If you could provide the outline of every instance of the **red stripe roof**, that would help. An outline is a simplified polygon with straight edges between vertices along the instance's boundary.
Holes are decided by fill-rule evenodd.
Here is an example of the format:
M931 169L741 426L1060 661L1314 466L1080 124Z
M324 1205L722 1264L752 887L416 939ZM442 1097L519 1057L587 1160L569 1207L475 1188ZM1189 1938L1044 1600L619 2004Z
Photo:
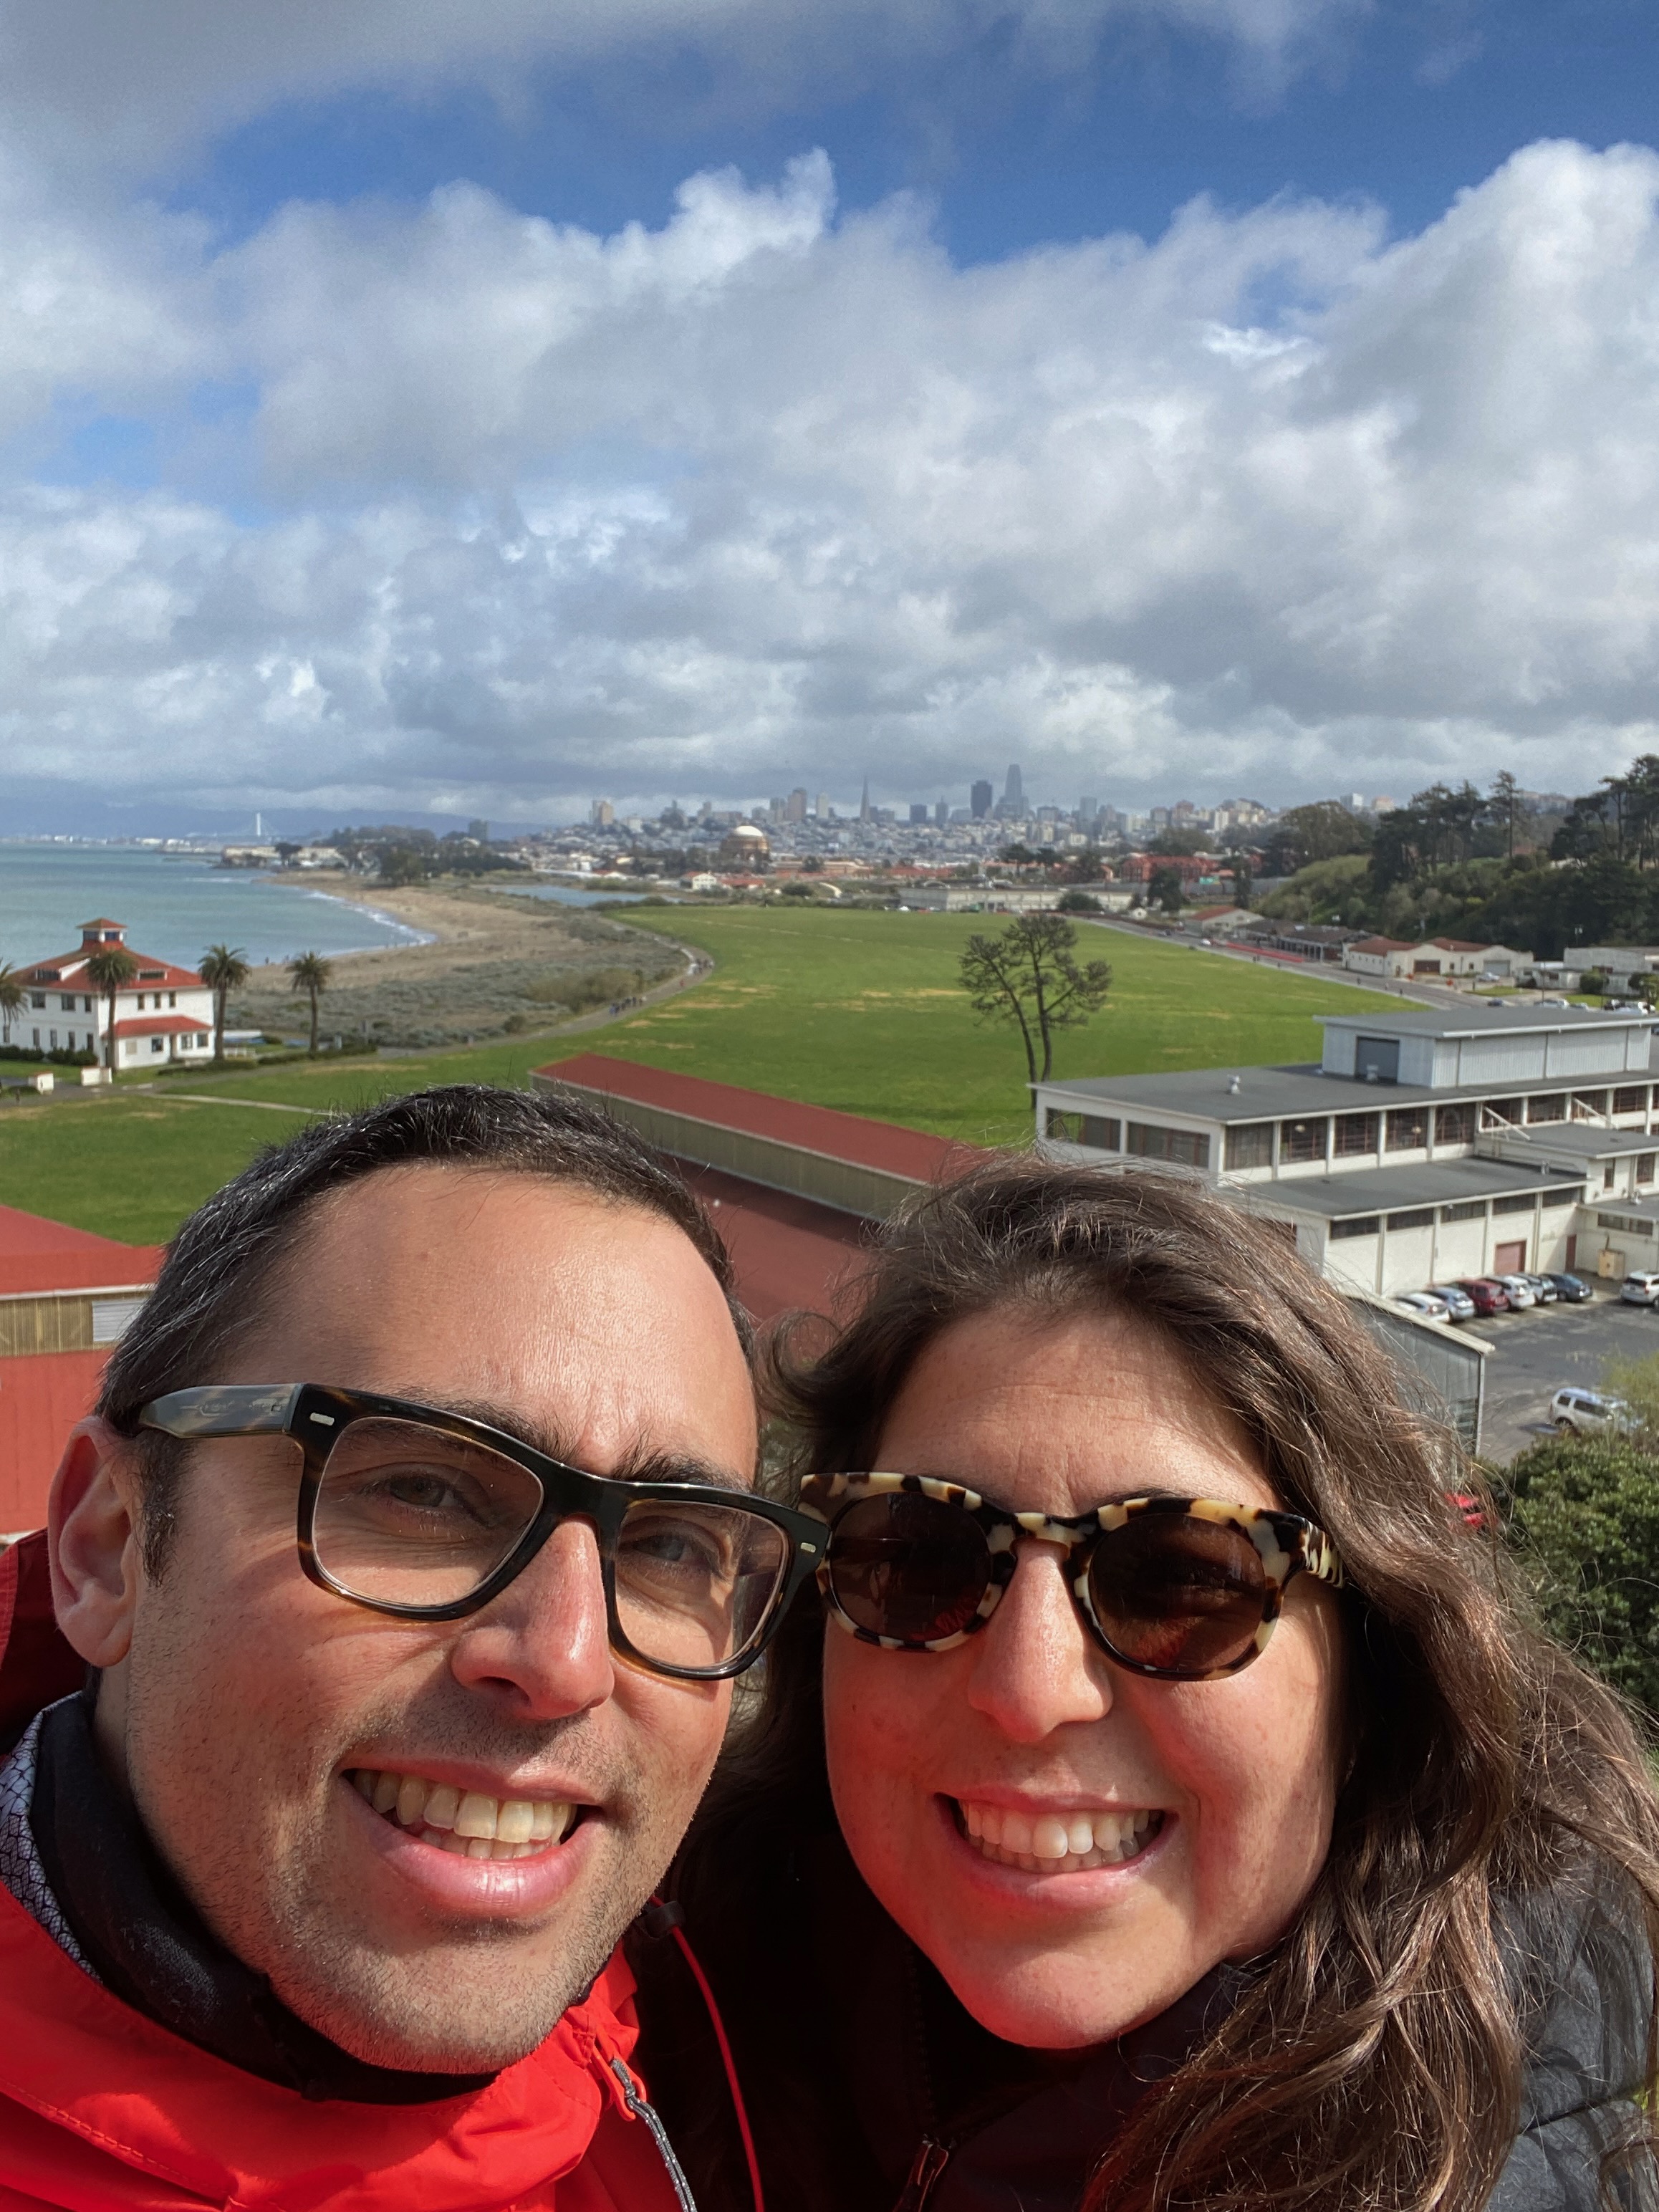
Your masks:
M16 971L22 981L33 982L35 970L43 969L58 970L58 981L66 983L100 952L116 949L127 952L143 972L143 989L160 988L207 989L198 972L179 967L157 956L147 956L129 946L116 947L82 944L71 951L19 963ZM141 987L137 974L119 988L124 995ZM83 991L88 988L83 979L74 987Z
M602 1094L615 1096L925 1184L961 1171L979 1156L975 1148L904 1127L674 1072L665 1071L595 1054L584 1054L538 1070L538 1075Z
M211 1033L210 1025L191 1017L173 1013L166 1015L155 1014L125 1018L115 1023L115 1034L118 1038L159 1034Z
M162 1255L161 1248L132 1246L7 1206L0 1206L0 1295L35 1295L80 1289L130 1286L153 1281Z
M91 1407L107 1352L100 1350L0 1358L0 1534L15 1534L44 1525L49 1486L71 1428Z

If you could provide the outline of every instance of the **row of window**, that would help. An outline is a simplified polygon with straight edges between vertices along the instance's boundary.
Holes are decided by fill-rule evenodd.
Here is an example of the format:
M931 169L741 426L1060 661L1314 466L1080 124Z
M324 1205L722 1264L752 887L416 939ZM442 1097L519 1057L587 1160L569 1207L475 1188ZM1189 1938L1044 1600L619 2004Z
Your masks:
M59 1049L94 1051L100 1042L95 1033L88 1032L83 1041L78 1041L75 1030L65 1031L61 1042L58 1030L54 1027L47 1032L47 1042L43 1047L41 1030L37 1027L32 1030L33 1048L55 1051ZM208 1042L205 1037L186 1033L179 1038L179 1049L189 1051L205 1047ZM165 1036L155 1036L149 1039L149 1049L155 1054L167 1051L167 1041Z
M177 1009L177 991L164 994L158 992L137 994L137 1012L146 1011L147 996L152 1010L162 1010L164 995L167 1007ZM72 1014L77 1011L77 998L76 994L59 994L60 1011ZM34 993L30 995L33 1010L46 1011L48 996L44 993ZM88 1014L94 1012L93 996L82 994L78 1000L78 1011Z
M1597 1228L1647 1238L1654 1237L1656 1226L1654 1223L1638 1218L1597 1212L1596 1220Z
M1432 1226L1437 1218L1441 1224L1486 1218L1488 1201L1475 1200L1390 1212L1385 1218L1389 1231L1403 1231ZM1534 1212L1540 1198L1547 1209L1581 1201L1585 1194L1581 1186L1551 1186L1540 1194L1528 1193L1502 1196L1491 1201L1490 1211L1493 1217ZM1371 1215L1333 1221L1328 1232L1334 1240L1378 1234L1385 1217Z

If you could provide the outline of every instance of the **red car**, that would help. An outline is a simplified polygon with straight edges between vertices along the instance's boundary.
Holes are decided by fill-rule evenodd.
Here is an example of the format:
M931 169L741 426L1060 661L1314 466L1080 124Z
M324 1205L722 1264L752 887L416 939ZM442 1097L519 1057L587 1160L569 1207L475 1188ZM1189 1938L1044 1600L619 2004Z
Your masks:
M1464 1290L1475 1304L1477 1315L1484 1316L1504 1313L1510 1310L1510 1302L1503 1285L1492 1279L1477 1278L1474 1279L1459 1279L1457 1286Z

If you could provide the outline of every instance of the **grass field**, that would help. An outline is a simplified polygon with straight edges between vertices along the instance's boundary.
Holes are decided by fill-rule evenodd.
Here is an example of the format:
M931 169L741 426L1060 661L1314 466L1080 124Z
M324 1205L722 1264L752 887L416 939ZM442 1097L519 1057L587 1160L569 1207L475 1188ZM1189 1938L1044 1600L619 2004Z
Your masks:
M0 1105L0 1200L131 1242L156 1241L258 1149L300 1127L301 1115L268 1110L281 1104L325 1110L431 1084L465 1080L522 1085L532 1068L590 1049L796 1097L979 1143L1018 1142L1031 1127L1022 1050L1014 1031L977 1024L956 981L957 962L969 935L988 926L985 917L741 908L630 915L629 920L707 948L718 964L707 981L660 1006L588 1035L525 1039L449 1054L169 1079L152 1092L95 1093ZM1115 980L1108 1006L1087 1028L1060 1038L1055 1072L1097 1075L1314 1059L1319 1048L1315 1014L1400 1003L1302 975L1219 960L1200 951L1117 932L1083 929L1084 951L1111 960ZM180 1092L210 1094L217 1103L193 1103Z

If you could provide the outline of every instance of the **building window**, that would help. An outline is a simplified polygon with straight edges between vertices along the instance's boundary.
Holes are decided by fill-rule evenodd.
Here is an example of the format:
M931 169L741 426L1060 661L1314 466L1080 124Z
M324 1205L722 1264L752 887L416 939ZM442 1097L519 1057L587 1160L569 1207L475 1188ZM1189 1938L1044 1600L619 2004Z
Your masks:
M1635 1181L1638 1185L1650 1183L1655 1180L1656 1164L1659 1160L1659 1155L1650 1152L1638 1156L1635 1170Z
M89 995L82 997L82 1011L85 1013L90 1014L93 1011L93 1001L91 997Z
M168 1004L170 1008L176 1008L177 1003L177 994L176 991L168 993Z
M1534 1211L1536 1202L1536 1195L1534 1192L1526 1194L1497 1198L1492 1202L1493 1215L1507 1215Z
M1225 1166L1229 1170L1272 1167L1273 1158L1274 1123L1269 1121L1233 1126L1225 1132L1224 1146Z
M1489 1100L1482 1104L1480 1115L1480 1126L1483 1131L1498 1130L1520 1126L1522 1117L1522 1101L1512 1099Z
M1391 1212L1387 1216L1387 1226L1391 1231L1404 1231L1433 1226L1435 1218L1434 1208L1425 1208Z
M1614 1188L1616 1170L1614 1164L1609 1163L1603 1168L1602 1181L1602 1188L1607 1191Z
M1129 1154L1206 1170L1209 1164L1210 1141L1208 1134L1130 1122L1125 1125L1125 1149Z
M1472 1102L1437 1107L1435 1116L1435 1141L1437 1145L1471 1144L1475 1137L1476 1107Z
M75 998L73 994L60 995L60 1010L72 1013L75 1010Z
M33 1010L45 1011L46 1000L45 993L31 994L31 1006Z
M1645 1112L1648 1103L1648 1086L1641 1085L1614 1090L1612 1110L1615 1115Z
M1649 1239L1655 1235L1655 1224L1638 1218L1632 1218L1615 1214L1598 1213L1595 1218L1598 1228Z
M1485 1218L1487 1212L1486 1203L1481 1200L1449 1204L1440 1207L1439 1218L1443 1224Z
M1427 1148L1429 1115L1426 1106L1391 1111L1387 1115L1386 1148L1389 1152Z
M32 1032L33 1048L40 1050L41 1042L41 1031L36 1027Z
M1329 1233L1332 1239L1348 1238L1377 1234L1380 1225L1380 1216L1365 1216L1335 1221L1331 1224Z
M1566 1101L1564 1096L1556 1094L1552 1096L1534 1097L1528 1101L1528 1121L1533 1124L1560 1122L1565 1119Z
M1541 1203L1546 1208L1557 1207L1567 1204L1577 1204L1583 1200L1584 1194L1583 1186L1552 1186L1545 1188L1541 1194Z
M1280 1123L1280 1162L1296 1164L1322 1163L1327 1156L1328 1116L1300 1121L1286 1121Z
M1574 1094L1573 1103L1576 1108L1589 1115L1597 1116L1606 1114L1608 1109L1608 1092L1602 1091Z
M153 1036L150 1042L150 1048L153 1053L162 1053L165 1049L165 1039L161 1036Z
M58 1031L54 1028L49 1030L49 1049L55 1050L58 1048Z
M1378 1115L1368 1113L1340 1115L1334 1118L1334 1153L1338 1158L1374 1155L1378 1150Z

